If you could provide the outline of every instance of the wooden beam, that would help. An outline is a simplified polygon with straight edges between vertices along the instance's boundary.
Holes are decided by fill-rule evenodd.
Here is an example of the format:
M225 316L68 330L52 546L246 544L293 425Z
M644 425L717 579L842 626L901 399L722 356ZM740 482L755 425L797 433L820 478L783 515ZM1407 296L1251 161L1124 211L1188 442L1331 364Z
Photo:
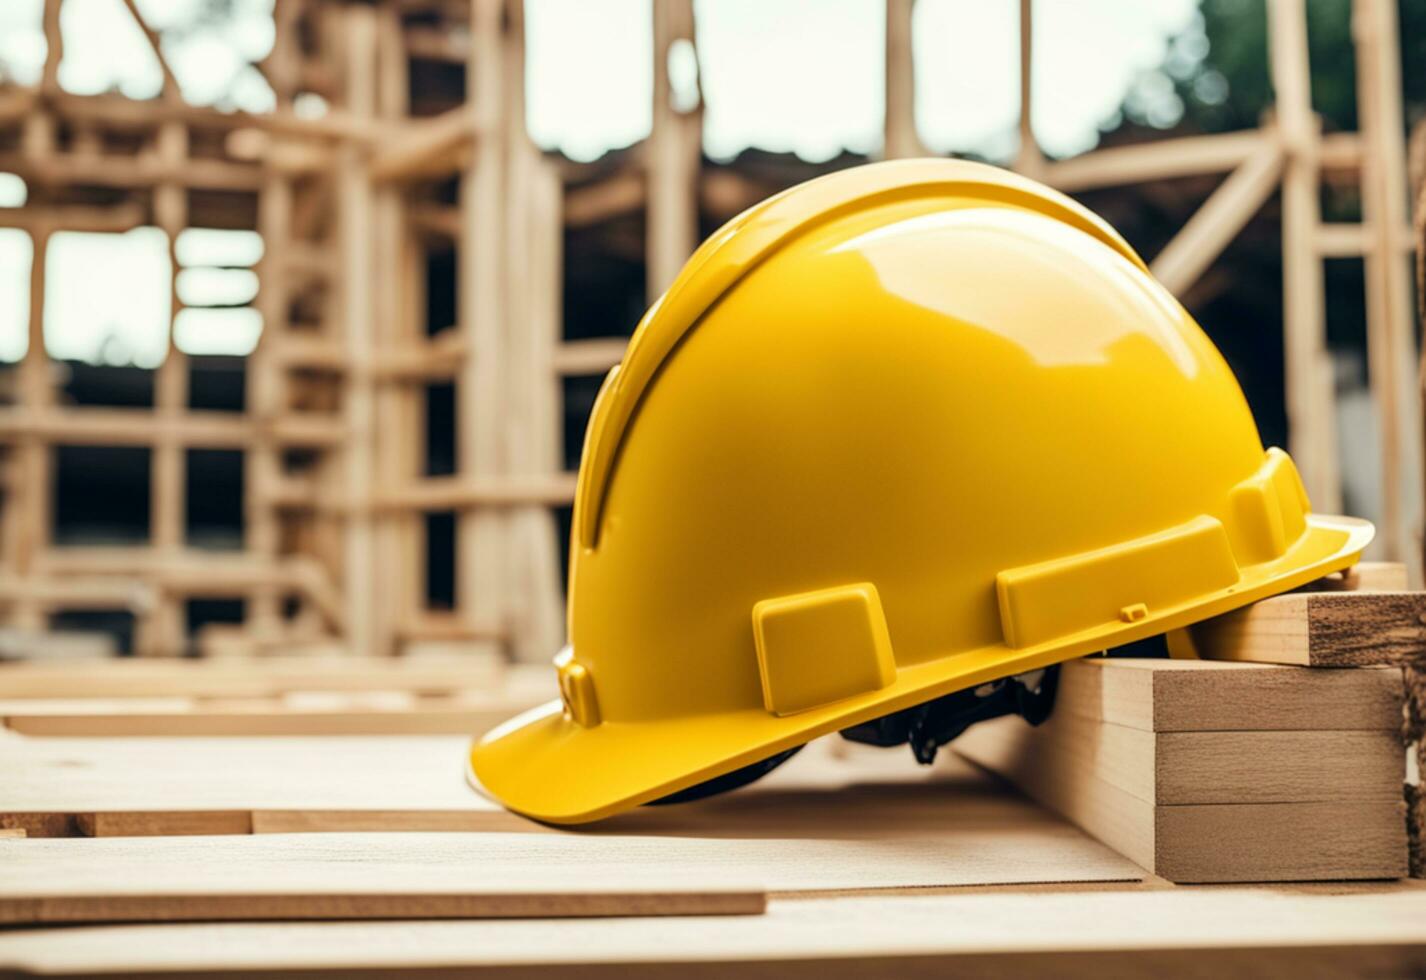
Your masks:
M252 128L293 137L331 141L356 141L365 145L378 144L392 137L390 128L376 121L351 114L339 107L330 108L322 116L299 116L284 108L268 113L231 112L180 102L134 100L116 94L82 95L57 90L45 93L44 98L60 117L99 125L116 131L149 132L164 122L181 122L194 129L220 133Z
M1381 514L1379 533L1386 558L1405 561L1419 583L1421 552L1423 431L1414 326L1412 322L1410 269L1402 233L1409 219L1397 8L1391 0L1354 0L1352 22L1357 60L1358 104L1363 155L1361 178L1363 224L1371 229L1372 245L1365 258L1369 381L1376 412L1381 451Z
M1278 146L1269 143L1233 171L1174 236L1150 264L1151 271L1170 292L1182 296L1198 280L1277 189L1282 163L1282 152Z
M165 100L173 102L181 100L181 87L162 51L160 37L148 24L138 9L134 0L122 0L133 20L143 34L151 51L158 62L163 78L162 93Z
M1174 882L1296 881L1395 878L1406 872L1405 829L1400 798L1322 801L1224 802L1219 792L1206 802L1181 799L1171 804L1144 797L1144 786L1155 784L1157 737L1136 752L1114 745L1115 727L1069 713L1057 714L1037 729L1012 716L974 726L953 744L956 752L1004 778L1153 873ZM1207 747L1218 740L1209 738L1177 755L1178 764L1203 762L1218 767L1248 764L1246 757L1223 757ZM1323 748L1323 739L1303 739L1297 748L1285 743L1273 757L1304 759L1308 752ZM1338 769L1367 764L1368 757L1351 753L1333 762ZM1231 788L1243 788L1234 781L1225 780Z
M341 587L345 604L341 627L353 654L374 653L375 605L380 601L376 584L374 529L371 508L374 479L375 396L372 379L375 327L372 299L374 263L372 182L356 147L346 146L340 152L337 180L339 243L342 269L340 303L348 367L343 380L343 415L349 438L341 455L340 483L350 506L343 526ZM377 16L373 7L357 6L343 10L346 69L344 88L347 110L357 117L373 117L376 109Z
M111 206L55 205L0 208L0 227L20 228L34 234L42 230L57 230L108 233L122 233L143 225L149 220L145 209L135 201Z
M166 236L171 275L165 358L155 373L153 414L161 424L182 424L189 406L189 365L187 355L177 346L172 327L183 306L177 291L178 261L177 239L189 223L187 189L174 181L164 181L154 189L154 219ZM187 507L187 447L173 438L154 443L151 460L150 529L152 545L162 562L178 558L184 548ZM185 654L187 645L185 609L179 597L170 592L159 592L149 614L138 619L134 647L140 655L152 656ZM181 171L189 159L189 132L182 122L170 121L160 125L155 156L167 172ZM170 98L177 98L177 89L169 86Z
M386 510L417 510L426 511L465 510L501 506L508 507L526 504L558 505L572 502L576 475L569 473L525 476L496 474L486 477L457 475L449 477L427 477L404 487L388 490L376 500L376 507Z
M688 111L674 107L669 71L669 56L675 44L694 41L693 0L667 0L653 5L654 61L653 120L648 145L647 299L652 303L673 281L698 242L698 175L701 159L702 104Z
M439 177L459 169L472 143L491 123L477 114L473 105L463 104L436 117L407 123L394 133L390 144L375 151L368 164L370 176L375 182L398 181Z
M1048 163L1041 179L1060 190L1071 193L1106 187L1232 171L1260 150L1267 138L1258 129L1231 133L1158 140L1127 146L1093 151L1078 157Z
M1326 340L1324 270L1314 245L1320 224L1320 125L1311 104L1306 12L1303 0L1274 0L1268 5L1270 62L1276 95L1275 112L1286 160L1282 186L1282 246L1283 258L1285 398L1289 427L1289 449L1297 463L1314 507L1331 514L1340 511L1342 495L1336 426L1335 381Z
M886 13L884 156L889 159L924 156L926 152L917 132L915 120L915 82L913 32L914 0L887 0Z
M632 169L623 169L603 179L569 188L564 193L563 208L564 222L569 227L576 228L592 226L612 218L636 212L644 206L647 198L647 184L643 175Z
M598 338L578 341L568 341L558 344L553 351L552 363L555 374L565 376L603 374L621 361L628 344L626 338Z
M46 42L46 56L42 72L41 91L48 95L59 92L58 69L63 57L63 35L60 22L60 12L61 0L44 0L42 19L42 27Z
M1426 592L1339 592L1331 593L1294 593L1271 598L1188 628L1194 649L1202 658L1322 667L1421 664L1426 660Z
M0 409L0 442L16 442L31 436L66 445L157 445L172 442L216 448L240 448L250 444L261 423L256 424L238 415L223 412L189 411L174 418L155 418L153 412L138 409L97 407L67 407L34 411L12 408ZM345 430L340 422L322 416L292 413L267 425L277 441L294 446L331 446L345 439Z
M1403 686L1399 672L1389 668L1352 670L1306 671L1290 667L1261 664L1224 665L1200 660L1155 660L1093 657L1067 665L1060 674L1055 710L1080 715L1116 726L1154 732L1260 732L1320 730L1390 732L1399 727L1403 701Z
M461 227L458 249L457 305L461 331L469 353L457 381L458 410L466 423L459 427L459 479L476 481L497 480L502 468L499 420L505 392L504 349L508 298L505 291L512 280L506 262L506 132L494 126L476 145L472 159L461 175L459 200ZM457 608L466 616L483 620L502 616L506 601L503 571L506 525L503 515L476 507L462 511L457 521ZM500 0L469 0L473 55L466 71L467 101L480 118L497 119L506 103L505 4ZM488 654L496 645L482 644Z
M233 191L255 191L261 186L261 169L256 164L214 159L193 159L176 164L151 155L110 155L97 157L65 153L54 153L44 160L33 160L23 153L0 153L0 170L16 173L30 183L42 186L59 186L75 184L143 191L157 184L168 182L191 188Z
M407 215L407 196L401 187L387 182L374 189L374 267L386 271L373 282L374 327L376 351L402 349L412 344L423 326L411 313L411 299L416 290L410 254L416 239ZM373 514L377 594L386 598L374 609L373 652L379 656L393 656L402 650L399 625L423 604L424 581L413 558L421 543L411 515L391 515ZM408 479L417 471L419 432L415 423L415 402L419 395L405 387L379 383L374 394L374 487L380 487L392 478ZM400 13L388 4L378 10L376 111L385 121L409 117L411 93L410 56L403 41L403 23ZM373 382L384 381L380 369L388 360L378 352L373 357Z
M1017 32L1019 44L1018 59L1019 103L1017 117L1019 145L1014 168L1018 171L1039 179L1043 176L1046 166L1046 161L1035 137L1032 120L1033 100L1033 0L1020 0Z

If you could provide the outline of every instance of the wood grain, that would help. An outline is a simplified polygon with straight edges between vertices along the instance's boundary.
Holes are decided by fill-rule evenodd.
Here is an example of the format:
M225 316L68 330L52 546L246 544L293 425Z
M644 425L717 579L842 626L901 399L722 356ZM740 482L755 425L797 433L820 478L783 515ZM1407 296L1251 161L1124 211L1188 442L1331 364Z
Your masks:
M1343 801L1397 801L1404 775L1404 758L1396 732L1292 731L1256 732L1153 732L1094 721L1066 713L1046 723L1036 740L1054 739L1063 750L1101 778L1151 804L1284 803Z
M1095 657L1062 665L1056 704L1057 710L1149 731L1340 730L1396 731L1400 726L1404 690L1400 672L1390 667L1344 671L1311 671L1275 665L1192 660L1169 660Z
M25 735L60 737L100 736L113 737L195 736L368 735L458 734L479 735L535 703L476 703L460 698L415 699L405 706L344 709L331 707L319 709L294 707L268 702L213 705L195 701L154 706L138 705L123 700L57 704L38 699L0 703L0 725Z
M0 745L0 775L0 804L0 825L23 826L34 836L271 833L302 831L515 831L550 837L555 832L508 813L465 786L461 769L469 743L463 738L155 739L16 739ZM844 847L811 872L828 887L878 887L1115 879L1139 876L1137 869L1076 829L946 752L935 767L916 766L908 752L849 746L839 740L815 743L770 776L743 790L693 804L640 809L589 828L578 840L631 836L727 840L734 856L747 840ZM845 876L863 864L873 871Z
M1190 627L1189 632L1199 656L1210 659L1261 662L1320 667L1426 664L1426 592L1340 592L1282 594Z
M603 847L582 846L577 838L518 835L331 835L244 837L0 841L0 923L233 920L238 919L411 918L761 913L766 899L747 869L721 867L684 842L609 838ZM695 876L687 865L703 857L703 865Z
M417 693L439 693L475 689L493 690L513 688L522 691L542 685L553 691L553 675L548 669L502 668L489 659L474 656L464 657L363 658L307 656L273 657L239 662L180 659L114 660L83 663L0 662L0 699L43 698L226 697L263 697L303 691L403 691Z
M366 977L421 976L648 978L792 977L819 980L848 977L1163 976L1415 976L1426 967L1426 887L1396 884L1355 886L972 893L941 895L883 895L810 901L772 901L765 916L581 920L232 923L46 928L0 931L0 970L49 975L131 976L296 974Z
M1409 850L1409 863L1411 876L1418 879L1426 878L1426 794L1421 785L1412 785L1408 784L1405 788Z
M685 836L556 833L544 834L286 834L226 837L16 840L0 842L0 923L209 919L680 914L760 911L761 892L808 893L1031 882L1132 880L1134 867L1060 822L1041 818L1028 822L958 828L957 834L926 838L895 835L869 839L704 838Z
M512 815L471 790L464 780L463 766L470 739L460 736L209 738L15 738L0 739L0 826L23 826L34 836L106 836L246 833L270 829L320 829L373 830L512 830L537 826Z
M1154 753L1141 739L1182 737L1178 735L1155 736L1133 729L1140 739L1136 745L1103 747L1092 731L1114 727L1065 714L1035 729L1014 717L977 725L952 744L958 753L1003 778L1149 870L1174 882L1327 880L1401 877L1406 872L1406 842L1401 799L1345 799L1341 782L1323 788L1312 801L1260 802L1266 796L1286 797L1282 776L1270 776L1275 792L1255 787L1239 773L1225 777L1225 787L1250 790L1237 802L1223 802L1227 791L1211 787L1212 767L1188 784L1178 782L1173 804L1156 802L1147 787L1158 787L1161 776ZM1237 757L1214 762L1227 773L1236 765L1254 767L1259 763ZM1194 801L1183 789L1190 783L1208 799Z

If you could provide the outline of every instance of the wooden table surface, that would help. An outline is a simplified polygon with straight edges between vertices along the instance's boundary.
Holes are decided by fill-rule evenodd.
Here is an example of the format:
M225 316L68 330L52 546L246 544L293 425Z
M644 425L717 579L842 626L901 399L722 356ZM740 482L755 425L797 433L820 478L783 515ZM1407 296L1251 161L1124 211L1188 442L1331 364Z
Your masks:
M115 925L0 931L0 975L93 976L253 975L350 976L788 977L1075 976L1411 977L1426 972L1426 882L1345 886L1175 887L1151 884L968 890L773 900L762 916L444 921Z

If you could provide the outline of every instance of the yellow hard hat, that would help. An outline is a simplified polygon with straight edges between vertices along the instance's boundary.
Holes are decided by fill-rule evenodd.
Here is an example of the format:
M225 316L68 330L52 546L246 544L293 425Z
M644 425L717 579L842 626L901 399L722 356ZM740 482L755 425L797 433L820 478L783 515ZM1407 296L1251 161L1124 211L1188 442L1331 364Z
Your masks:
M961 690L1181 627L1352 565L1374 533L1365 521L1314 515L1289 455L1263 446L1242 392L1215 346L1112 228L1072 200L1031 180L969 161L922 160L873 164L809 181L748 210L707 240L642 322L598 396L585 445L574 504L568 620L570 644L556 659L561 698L500 725L471 749L472 777L512 810L552 823L588 822L765 763L818 736L853 727Z

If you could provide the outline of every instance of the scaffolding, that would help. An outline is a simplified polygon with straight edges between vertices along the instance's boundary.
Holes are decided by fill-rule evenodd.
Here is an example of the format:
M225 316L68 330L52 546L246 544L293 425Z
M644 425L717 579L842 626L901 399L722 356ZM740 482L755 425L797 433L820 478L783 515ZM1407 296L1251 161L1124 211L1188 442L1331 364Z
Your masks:
M28 351L17 369L13 403L0 407L3 496L0 500L0 622L37 635L65 608L120 608L135 614L135 653L170 657L191 651L182 604L205 595L243 600L242 625L204 631L202 651L240 656L324 647L384 656L447 643L494 658L544 659L564 638L559 512L574 498L563 424L566 380L605 372L621 358L625 337L566 339L562 318L567 233L642 215L641 257L649 302L671 282L707 227L781 188L703 161L701 105L678 104L667 73L672 45L696 45L692 0L654 0L652 133L613 165L578 165L541 153L525 134L523 8L512 0L276 1L276 44L261 68L278 99L271 114L225 113L184 104L154 33L126 0L164 70L163 94L150 101L68 94L58 86L60 0L45 0L47 60L38 86L0 86L0 168L27 181L28 203L0 211L0 226L23 229L33 239ZM1317 510L1341 507L1333 377L1326 345L1323 260L1336 256L1364 258L1370 383L1381 440L1381 556L1420 568L1422 429L1410 286L1411 250L1396 15L1391 0L1355 0L1353 19L1361 131L1323 135L1310 101L1305 0L1268 0L1275 110L1256 130L1160 140L1050 161L1039 152L1031 126L1031 0L1021 0L1019 170L1069 193L1186 176L1227 176L1151 264L1159 280L1183 295L1272 196L1281 192L1287 406L1293 452ZM44 336L47 241L57 230L121 231L158 226L173 248L187 226L251 227L266 243L259 269L262 337L247 363L243 412L191 408L189 359L170 341L149 409L62 405ZM150 541L133 547L65 546L54 541L55 452L58 446L138 446L150 450ZM183 527L189 450L232 449L244 454L242 551L218 555L188 546ZM913 118L912 0L887 0L885 156L924 155ZM455 593L450 610L431 610L425 598L426 514L454 513ZM457 433L454 472L434 472L427 447L427 385L453 385ZM1323 223L1318 207L1326 173L1358 180L1364 205L1360 224ZM453 322L434 323L426 269L433 253L449 255L456 284ZM299 110L305 95L320 95L328 110L315 118Z

